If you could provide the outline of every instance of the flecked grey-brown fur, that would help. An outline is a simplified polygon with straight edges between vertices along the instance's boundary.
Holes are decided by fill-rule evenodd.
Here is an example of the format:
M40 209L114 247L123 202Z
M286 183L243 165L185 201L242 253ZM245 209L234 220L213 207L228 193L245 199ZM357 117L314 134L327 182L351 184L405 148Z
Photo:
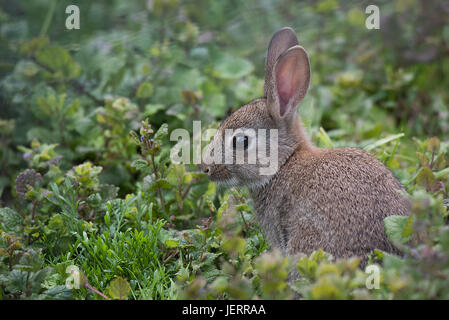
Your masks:
M394 253L399 252L389 241L385 232L383 218L392 215L410 215L410 204L405 195L404 189L388 168L367 151L355 148L326 149L318 148L311 143L296 112L296 107L305 96L310 81L310 69L307 54L298 44L295 33L289 28L283 28L274 35L267 54L265 91L266 97L255 100L237 110L222 123L216 136L223 135L223 130L227 128L279 129L279 164L277 172L271 176L260 176L258 172L259 164L215 164L204 166L212 180L230 184L248 186L255 205L256 217L272 247L281 250L284 255L291 256L301 253L309 254L321 248L338 259L356 256L362 258L362 266L366 264L368 254L375 248ZM284 76L275 68L281 59L296 59L285 62L298 70L291 77L296 83L297 89L286 106L287 110L286 116L280 116L279 112L280 100L278 91L285 89L277 85L276 78ZM217 142L215 138L207 148L213 148Z

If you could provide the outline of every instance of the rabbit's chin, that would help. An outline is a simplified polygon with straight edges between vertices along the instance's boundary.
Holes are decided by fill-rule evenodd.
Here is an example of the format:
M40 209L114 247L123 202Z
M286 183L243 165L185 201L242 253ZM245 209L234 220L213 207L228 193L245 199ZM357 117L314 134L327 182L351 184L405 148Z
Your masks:
M242 184L234 177L230 177L232 178L218 179L212 179L210 180L222 186L231 187L239 186Z
M270 178L272 177L265 177L260 179L249 181L241 181L235 177L230 177L232 178L221 179L211 180L221 186L230 187L247 187L251 190L256 190L260 189L264 187L269 183L271 179Z

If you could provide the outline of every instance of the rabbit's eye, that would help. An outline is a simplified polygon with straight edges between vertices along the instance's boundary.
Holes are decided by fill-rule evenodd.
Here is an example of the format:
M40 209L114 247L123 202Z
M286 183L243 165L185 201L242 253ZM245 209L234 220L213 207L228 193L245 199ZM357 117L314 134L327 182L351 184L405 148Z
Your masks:
M233 148L234 150L237 149L237 145L243 145L244 150L248 150L249 140L248 136L243 136L243 135L241 136L234 136L233 139L232 144L233 142Z

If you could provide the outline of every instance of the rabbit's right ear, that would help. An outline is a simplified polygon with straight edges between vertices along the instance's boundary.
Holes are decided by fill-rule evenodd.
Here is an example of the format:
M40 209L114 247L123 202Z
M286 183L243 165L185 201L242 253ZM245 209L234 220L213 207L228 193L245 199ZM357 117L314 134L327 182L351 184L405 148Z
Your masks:
M299 44L296 34L290 27L286 27L277 31L273 36L269 44L267 54L265 66L265 70L266 74L264 90L264 96L268 96L268 95L272 80L272 74L273 68L276 62L280 55L288 49L294 46Z
M266 73L264 90L264 94L267 99L267 104L268 110L273 119L280 124L295 119L297 105L302 101L308 89L310 78L310 66L308 56L304 48L298 45L298 40L294 31L290 28L283 28L275 33L270 42L267 54L266 63Z
M269 112L275 121L279 123L288 123L296 119L296 109L298 105L304 98L309 87L310 79L310 65L307 53L302 46L297 45L290 48L280 56L273 67L267 95L267 107Z

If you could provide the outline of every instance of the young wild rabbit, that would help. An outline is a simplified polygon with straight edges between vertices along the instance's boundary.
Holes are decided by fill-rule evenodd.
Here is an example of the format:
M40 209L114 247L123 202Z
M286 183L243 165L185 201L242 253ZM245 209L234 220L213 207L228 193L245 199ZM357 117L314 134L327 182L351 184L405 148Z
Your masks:
M398 251L388 240L384 228L383 219L390 215L409 215L409 203L402 193L404 189L389 170L370 153L357 148L323 149L314 146L306 135L296 108L306 95L310 80L310 68L308 56L303 47L299 46L295 32L290 28L284 28L275 33L269 44L266 61L266 71L264 97L250 102L233 113L222 123L203 157L203 168L212 181L220 182L230 185L247 186L254 201L257 219L272 247L280 249L284 255L308 254L320 248L338 258L357 256L362 259L362 267L366 264L368 255L375 248L390 252ZM265 147L271 154L274 135L277 131L277 166L272 174L260 174L260 169L266 165L266 158L258 158L255 163L249 164L249 156L256 153L256 145ZM236 150L240 146L244 151L245 163L236 163ZM266 129L266 136L245 134L249 130ZM228 150L233 160L229 164L223 160ZM219 161L211 162L211 157L220 153ZM226 129L233 129L234 135L225 135Z

